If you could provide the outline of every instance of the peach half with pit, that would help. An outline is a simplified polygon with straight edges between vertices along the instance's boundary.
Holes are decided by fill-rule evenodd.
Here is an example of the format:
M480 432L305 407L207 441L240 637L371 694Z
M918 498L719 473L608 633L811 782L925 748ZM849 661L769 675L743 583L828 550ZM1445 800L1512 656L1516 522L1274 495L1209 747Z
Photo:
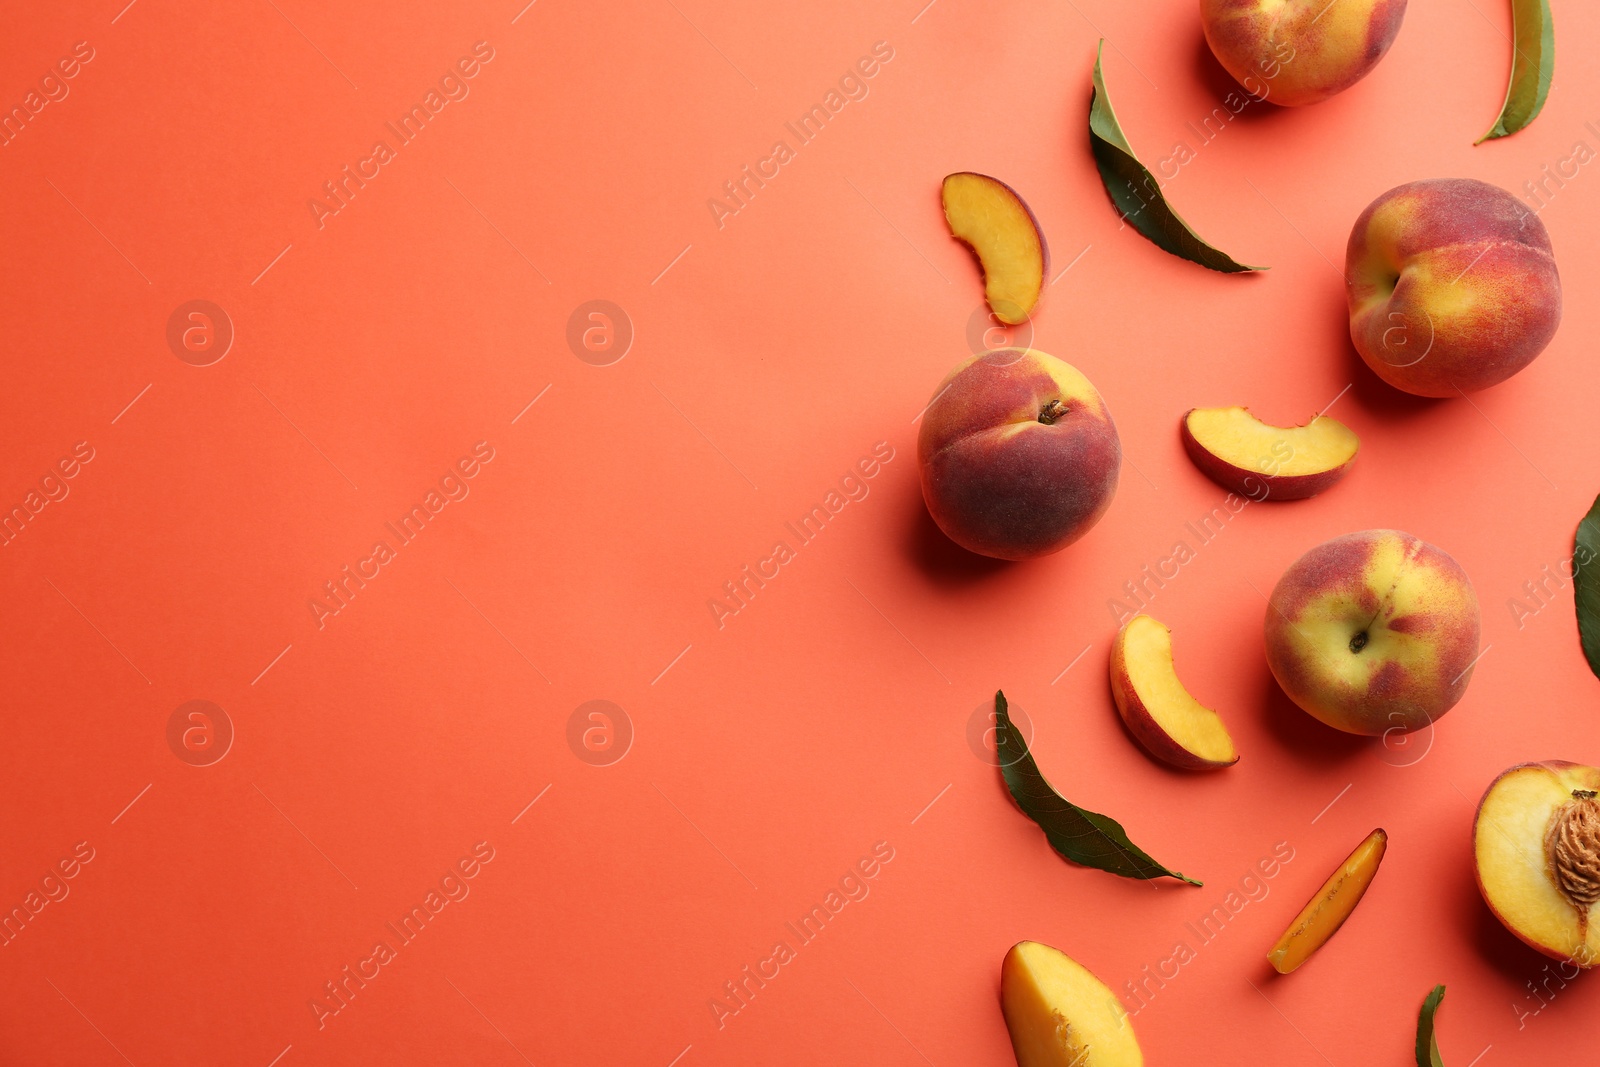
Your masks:
M1588 968L1600 961L1600 841L1600 768L1553 760L1515 765L1496 778L1480 801L1474 827L1474 855L1478 886L1491 911L1516 936L1543 954Z

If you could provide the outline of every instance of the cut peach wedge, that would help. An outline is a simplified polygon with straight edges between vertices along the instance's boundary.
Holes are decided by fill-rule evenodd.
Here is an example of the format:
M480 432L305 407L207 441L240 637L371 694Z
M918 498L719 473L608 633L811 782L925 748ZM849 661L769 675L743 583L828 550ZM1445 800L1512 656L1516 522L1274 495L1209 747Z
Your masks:
M1130 733L1155 757L1185 770L1211 770L1229 767L1238 760L1238 752L1218 713L1197 701L1182 684L1175 671L1170 630L1155 619L1143 614L1132 617L1115 636L1110 659L1110 683L1114 701Z
M1474 826L1475 865L1480 891L1491 910L1510 931L1541 953L1588 968L1600 963L1600 921L1596 921L1600 893L1600 769L1561 761L1549 761L1513 766L1495 779L1480 802Z
M1280 974L1288 974L1299 967L1340 929L1364 896L1383 859L1387 844L1387 835L1383 829L1375 829L1334 872L1306 905L1268 954L1269 961Z
M1280 427L1264 423L1243 407L1193 408L1182 419L1181 434L1185 449L1196 466L1219 485L1255 500L1290 500L1308 498L1329 488L1345 476L1358 453L1359 439L1347 426L1330 417L1318 415L1301 427Z
M1114 993L1090 971L1054 947L1024 940L1008 950L1001 969L1001 997L1002 1009L1019 1067L1142 1067L1144 1060L1127 1015Z
M946 219L953 235L971 248L979 260L984 275L986 300L995 317L1004 324L1015 325L1027 320L1038 304L1048 271L1048 249L1034 214L1015 190L997 179L973 172L957 172L943 179L941 198Z

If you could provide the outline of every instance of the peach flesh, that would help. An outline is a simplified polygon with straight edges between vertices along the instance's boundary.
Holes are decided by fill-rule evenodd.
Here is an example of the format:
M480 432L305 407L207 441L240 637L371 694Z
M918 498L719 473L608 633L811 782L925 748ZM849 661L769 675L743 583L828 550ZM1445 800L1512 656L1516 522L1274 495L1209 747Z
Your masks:
M1360 447L1356 435L1336 419L1320 414L1301 427L1278 427L1259 420L1244 407L1193 409L1182 419L1181 434L1185 450L1198 468L1221 486L1256 500L1292 500L1308 498L1333 486L1347 474Z
M1001 1004L1018 1067L1142 1067L1144 1060L1125 1010L1110 989L1083 966L1053 947L1025 940L1008 951L1001 968Z
M1227 767L1238 761L1237 750L1220 716L1194 698L1179 680L1174 667L1171 634L1167 627L1149 616L1137 615L1123 626L1114 642L1110 667L1111 686L1116 706L1130 732L1150 754L1185 770L1213 770Z
M986 299L995 318L1008 326L1025 322L1037 307L1048 271L1048 248L1036 218L1018 192L996 178L968 172L947 175L942 185L941 199L951 234L970 247L979 260L984 275Z
M1498 776L1481 799L1474 825L1474 855L1478 885L1488 907L1513 934L1543 954L1588 968L1600 961L1600 922L1595 922L1600 891L1600 769L1554 760L1516 765Z
M1369 888L1386 852L1387 836L1384 830L1376 828L1333 873L1302 910L1269 953L1269 961L1280 974L1287 974L1301 966L1344 925Z

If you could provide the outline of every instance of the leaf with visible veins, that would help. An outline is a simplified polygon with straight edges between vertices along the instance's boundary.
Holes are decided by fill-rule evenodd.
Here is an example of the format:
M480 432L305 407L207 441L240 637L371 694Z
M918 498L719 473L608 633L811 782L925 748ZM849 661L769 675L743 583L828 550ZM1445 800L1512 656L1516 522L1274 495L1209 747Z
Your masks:
M1127 222L1163 250L1220 272L1235 273L1258 271L1266 268L1242 264L1205 242L1168 205L1156 179L1136 157L1112 109L1103 80L1101 65L1102 39L1095 64L1089 122L1091 148L1104 185L1113 203Z
M1009 792L1021 810L1040 826L1055 851L1073 862L1129 878L1149 880L1168 876L1198 887L1203 884L1157 862L1130 841L1122 826L1115 819L1075 806L1052 787L1039 770L1020 732L1013 727L1003 692L997 691L995 700L997 750L1001 771Z
M1513 23L1513 60L1510 79L1502 109L1494 124L1475 144L1510 135L1528 126L1540 112L1546 100L1553 76L1554 56L1553 26L1548 0L1511 0Z

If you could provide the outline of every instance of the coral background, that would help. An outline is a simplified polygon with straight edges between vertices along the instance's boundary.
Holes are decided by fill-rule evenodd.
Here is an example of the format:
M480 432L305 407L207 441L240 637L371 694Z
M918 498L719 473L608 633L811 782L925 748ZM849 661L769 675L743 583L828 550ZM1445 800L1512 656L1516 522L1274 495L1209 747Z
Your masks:
M95 456L0 554L0 667L9 715L0 764L0 910L21 906L79 841L95 855L0 953L0 1062L37 1065L962 1063L1012 1063L996 995L1001 954L1022 937L1059 945L1119 990L1188 941L1195 954L1133 1020L1150 1062L1406 1064L1422 996L1447 982L1440 1041L1450 1064L1551 1063L1593 1033L1594 979L1529 995L1551 972L1487 915L1471 879L1470 821L1494 774L1523 758L1600 759L1595 687L1577 646L1569 587L1520 620L1507 602L1570 556L1572 530L1600 485L1600 451L1592 446L1600 179L1581 167L1544 208L1569 300L1548 352L1510 383L1463 401L1416 402L1377 383L1348 345L1340 273L1350 221L1384 189L1418 177L1475 176L1518 191L1587 142L1600 69L1585 60L1600 12L1558 4L1556 88L1528 131L1475 148L1506 87L1509 12L1488 0L1414 3L1390 56L1349 93L1302 112L1252 105L1203 146L1194 130L1231 88L1204 46L1193 1L744 5L708 0L400 5L116 0L13 11L0 46L0 103L11 108L80 40L95 56L0 154L0 504L18 505L80 440ZM982 294L972 259L944 230L937 180L957 168L995 173L1027 196L1053 244L1056 278L1032 327L1033 343L1079 366L1107 397L1128 458L1112 511L1083 542L1044 562L992 566L954 551L925 519L915 478L915 417L968 343ZM1386 745L1330 732L1285 704L1262 661L1263 592L1312 543L1369 526L1404 528L1454 553L1477 584L1488 647L1465 699L1430 737ZM1243 757L1229 772L1192 778L1157 767L1124 734L1106 690L1112 596L1184 538L1197 553L1150 605L1174 630L1180 672L1227 719ZM1176 421L1187 407L1239 403L1282 423L1331 407L1364 441L1354 473L1323 498L1248 507L1202 548L1184 530L1224 497L1182 455ZM968 730L999 686L1027 713L1040 766L1069 797L1122 819L1134 841L1207 886L1134 883L1063 863L1010 801ZM1108 87L1132 144L1153 167L1182 140L1195 154L1166 188L1178 211L1219 248L1271 272L1228 278L1168 256L1118 223L1085 143L1090 69L1103 33ZM1359 913L1304 971L1275 978L1263 954L1330 868L1377 824L1391 833L1390 855ZM306 206L482 40L494 58L334 216ZM331 618L308 606L482 441L494 459ZM310 1005L482 841L494 858L335 1014ZM893 858L734 1015L710 1007L881 841ZM237 334L224 359L195 367L167 344L168 317L194 298L221 306ZM192 699L220 705L235 734L221 760L198 767L167 734L175 710ZM568 317L596 298L624 309L635 337L621 360L578 359ZM785 130L881 40L894 55L809 144ZM882 441L894 456L808 545L785 532ZM1188 931L1282 842L1295 857L1203 947ZM782 137L794 155L735 215L707 204ZM735 616L707 603L785 539L795 555ZM586 746L577 709L596 699L622 709Z

